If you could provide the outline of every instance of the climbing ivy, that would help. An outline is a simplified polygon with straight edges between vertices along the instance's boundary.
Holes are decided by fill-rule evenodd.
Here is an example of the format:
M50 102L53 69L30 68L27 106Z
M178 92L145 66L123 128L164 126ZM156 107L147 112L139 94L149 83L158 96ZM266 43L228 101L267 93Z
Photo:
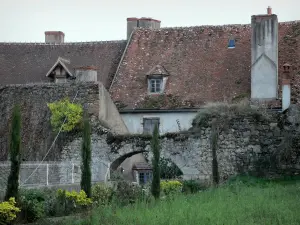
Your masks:
M78 104L72 103L66 98L63 99L52 103L48 103L47 105L51 111L51 124L55 132L59 131L59 130L62 125L62 132L67 132L73 130L76 126L80 124L82 120L83 112L82 106ZM65 119L66 117L66 120L64 124L63 123Z

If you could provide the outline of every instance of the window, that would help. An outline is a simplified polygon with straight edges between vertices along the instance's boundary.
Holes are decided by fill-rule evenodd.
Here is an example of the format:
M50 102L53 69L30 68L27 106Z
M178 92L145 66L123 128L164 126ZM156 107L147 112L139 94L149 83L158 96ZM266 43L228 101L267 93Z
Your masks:
M148 88L150 93L160 93L162 92L162 88L163 80L162 78L151 78L150 80L149 78Z
M145 184L150 181L152 180L152 174L149 170L149 172L139 172L139 184Z
M230 39L228 45L229 50L230 49L235 48L235 40L234 39Z
M157 124L159 127L159 118L144 118L143 121L143 133L146 134L152 134L154 130L155 125Z

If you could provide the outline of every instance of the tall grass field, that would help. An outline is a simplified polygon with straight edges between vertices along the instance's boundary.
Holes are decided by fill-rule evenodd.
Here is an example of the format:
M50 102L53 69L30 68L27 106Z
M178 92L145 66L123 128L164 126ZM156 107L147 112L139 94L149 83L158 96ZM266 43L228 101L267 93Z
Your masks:
M141 202L130 206L124 207L109 206L95 209L91 217L81 221L73 221L69 224L77 224L83 225L87 224L98 225L284 225L300 225L300 180L282 180L273 182L247 177L242 177L229 182L221 187L209 189L199 193L191 195L186 195L182 194L175 196L171 199L162 199L161 201L148 203Z

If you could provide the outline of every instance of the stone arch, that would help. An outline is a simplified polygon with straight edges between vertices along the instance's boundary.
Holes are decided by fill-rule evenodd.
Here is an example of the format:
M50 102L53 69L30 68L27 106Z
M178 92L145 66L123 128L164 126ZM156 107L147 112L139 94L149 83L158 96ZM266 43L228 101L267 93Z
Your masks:
M128 158L134 155L146 152L146 150L141 150L139 151L134 151L127 153L123 155L122 155L113 161L110 166L110 170L115 171L122 163L123 162Z

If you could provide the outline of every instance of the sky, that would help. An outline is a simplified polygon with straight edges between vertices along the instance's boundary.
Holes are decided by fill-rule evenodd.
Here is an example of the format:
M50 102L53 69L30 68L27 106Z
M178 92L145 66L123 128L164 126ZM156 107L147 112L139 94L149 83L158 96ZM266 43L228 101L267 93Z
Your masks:
M296 20L300 20L300 0L249 0L247 1L239 0L151 0L137 1L139 0L34 0L0 0L0 42L44 42L44 31L63 31L65 34L65 42L75 42L117 40L126 39L126 17L150 17L156 19L161 20L161 27L170 27L231 24L249 24L251 20L251 15L261 14L265 14L268 6L271 6L274 14L277 14L280 22Z

